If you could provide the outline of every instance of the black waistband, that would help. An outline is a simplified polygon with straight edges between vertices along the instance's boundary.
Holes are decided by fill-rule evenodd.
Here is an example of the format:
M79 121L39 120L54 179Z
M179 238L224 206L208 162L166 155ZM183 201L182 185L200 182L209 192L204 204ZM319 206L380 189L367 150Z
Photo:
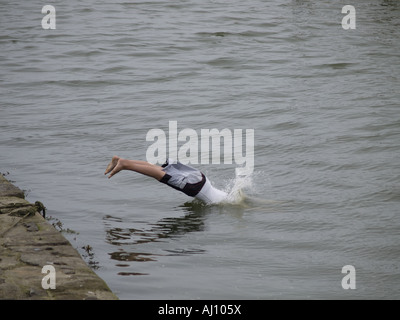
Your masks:
M186 183L184 187L182 188L177 187L168 183L172 175L166 174L160 179L160 182L168 185L173 188L182 192L189 196L193 197L197 195L199 193L206 182L206 178L204 174L202 173L201 172L202 178L202 180L198 182L193 184L189 183Z

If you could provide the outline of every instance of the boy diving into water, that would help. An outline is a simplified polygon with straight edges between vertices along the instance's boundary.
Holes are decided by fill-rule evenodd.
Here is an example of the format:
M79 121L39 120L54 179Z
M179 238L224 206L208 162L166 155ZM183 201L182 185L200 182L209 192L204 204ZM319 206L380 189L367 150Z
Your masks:
M219 203L225 200L228 194L214 187L213 187L210 182L203 173L196 169L169 158L162 166L151 164L145 161L131 160L121 158L117 156L114 156L106 168L105 175L109 173L109 179L120 171L125 170L134 171L151 177L171 187L184 193L189 196L197 198L207 204Z

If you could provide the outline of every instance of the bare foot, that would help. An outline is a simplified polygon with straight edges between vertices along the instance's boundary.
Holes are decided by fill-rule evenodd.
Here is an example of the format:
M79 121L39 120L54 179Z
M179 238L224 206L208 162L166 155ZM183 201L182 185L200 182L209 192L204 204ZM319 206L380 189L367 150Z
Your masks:
M114 155L111 161L108 165L104 174L106 175L107 174L113 170L117 165L120 158L121 157L115 156Z
M124 166L125 160L121 158L118 158L116 166L114 167L108 177L109 179L116 174L122 170L126 169L125 168Z

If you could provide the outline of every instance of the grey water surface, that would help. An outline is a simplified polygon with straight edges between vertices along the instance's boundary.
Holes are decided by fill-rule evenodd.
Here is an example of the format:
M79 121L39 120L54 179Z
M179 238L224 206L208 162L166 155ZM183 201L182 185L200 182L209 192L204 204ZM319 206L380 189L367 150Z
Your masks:
M41 25L43 1L0 1L0 171L26 192L29 201L41 200L46 206L49 215L62 223L65 235L121 299L400 299L400 2L387 0L343 1L260 0L150 1L47 1L56 8L56 29L44 30ZM242 191L246 197L238 204L202 206L180 193L147 177L130 172L122 172L109 180L102 174L114 154L133 159L146 160L146 152L151 144L145 137L150 129L159 128L168 133L168 121L177 121L178 131L189 127L199 133L204 129L254 129L254 171ZM218 188L229 189L234 185L236 163L228 164L196 164ZM342 29L342 7L349 4L356 8L356 30ZM342 268L347 265L355 266L356 289L342 289Z

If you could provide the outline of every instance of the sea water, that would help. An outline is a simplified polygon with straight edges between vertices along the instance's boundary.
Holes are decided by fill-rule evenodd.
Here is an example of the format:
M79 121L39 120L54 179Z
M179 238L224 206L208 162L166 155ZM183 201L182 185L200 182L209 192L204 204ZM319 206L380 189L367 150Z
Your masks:
M400 164L399 65L400 2L392 0L340 1L261 0L245 1L48 1L56 10L56 29L42 29L42 1L0 1L0 171L24 190L30 202L40 200L74 247L121 299L391 299L400 297L399 242ZM102 173L113 155L144 161L151 142L145 140L149 130L156 128L168 131L170 121L177 121L182 129L189 128L199 133L203 129L254 129L254 170L250 176L236 177L237 163L200 163L196 165L216 187L230 192L231 203L206 206L152 179L130 172L122 172L109 180ZM353 4L355 11L355 29L344 30L342 7ZM343 266L354 266L356 289L343 289Z

